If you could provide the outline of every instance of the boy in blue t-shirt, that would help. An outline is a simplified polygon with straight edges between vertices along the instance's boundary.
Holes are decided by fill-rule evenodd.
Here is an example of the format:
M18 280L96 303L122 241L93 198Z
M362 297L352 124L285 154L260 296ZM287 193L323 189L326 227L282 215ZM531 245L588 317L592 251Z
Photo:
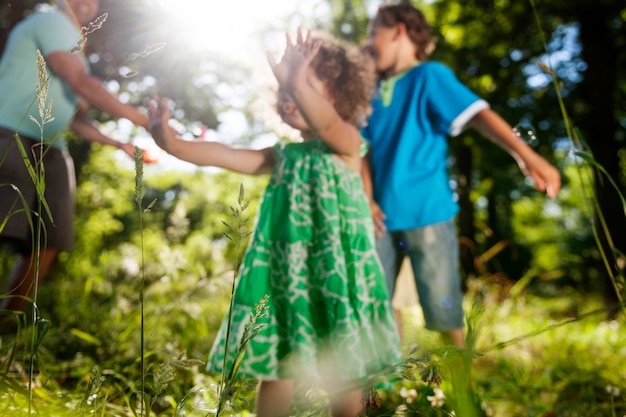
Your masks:
M455 136L468 127L473 128L500 146L516 160L523 173L532 178L537 189L554 198L560 187L559 171L513 134L512 128L481 99L458 80L448 67L436 62L424 62L434 48L429 26L421 12L408 4L381 6L370 24L368 45L381 79L378 93L373 102L373 112L361 134L370 145L369 164L364 164L363 178L371 203L377 235L377 247L387 278L389 293L393 295L399 267L405 255L409 255L427 328L442 333L445 342L464 347L462 296L457 238L454 220L458 207L450 187L447 166L448 136Z

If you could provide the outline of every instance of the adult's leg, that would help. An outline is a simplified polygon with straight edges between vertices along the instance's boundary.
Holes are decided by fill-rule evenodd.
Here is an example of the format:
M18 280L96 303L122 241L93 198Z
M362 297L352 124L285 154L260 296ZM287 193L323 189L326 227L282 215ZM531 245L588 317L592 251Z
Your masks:
M35 275L37 270L36 259L34 255L28 254L19 256L10 274L5 298L1 300L0 309L14 311L23 311L28 301L22 297L32 297L36 280ZM39 284L50 270L57 258L59 252L55 249L46 249L39 252L38 277Z
M294 382L291 380L275 380L273 381L264 381L260 382L257 393L256 402L256 413L257 417L276 417L289 416L293 398L294 390Z
M40 282L45 277L57 258L59 251L72 249L73 241L73 224L75 179L73 162L68 152L41 145L38 141L22 137L20 139L32 165L39 169L41 165L45 166L45 197L53 219L37 203L37 192L12 132L0 128L0 155L7 155L0 167L0 182L5 183L0 189L0 221L7 221L0 233L3 240L7 240L21 253L7 279L5 297L0 302L0 308L15 311L22 311L27 303L22 297L32 297L35 282ZM31 249L36 247L31 243L37 239L34 235L40 227L42 228L41 239L42 249L39 253L39 261ZM43 154L43 163L37 162ZM38 281L35 277L38 268ZM24 207L23 200L29 205Z

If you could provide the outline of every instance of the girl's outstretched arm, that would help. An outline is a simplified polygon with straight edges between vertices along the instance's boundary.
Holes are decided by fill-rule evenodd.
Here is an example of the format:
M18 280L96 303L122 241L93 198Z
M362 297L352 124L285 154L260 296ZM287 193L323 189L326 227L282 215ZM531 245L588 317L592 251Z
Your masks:
M175 131L168 123L171 114L166 99L158 99L149 104L150 131L157 145L169 153L182 160L201 166L214 166L241 173L255 175L270 173L275 163L275 157L272 148L267 148L258 150L234 148L218 142L197 141L188 141L179 137Z
M325 95L321 94L313 87L309 78L310 64L319 50L320 43L312 41L310 30L304 38L301 29L298 30L295 44L288 33L286 36L287 44L282 60L278 64L272 55L268 53L268 60L274 74L281 88L285 90L293 100L313 134L325 142L332 151L340 156L359 159L361 138L356 127L342 119L335 109L332 103L332 91L327 91Z

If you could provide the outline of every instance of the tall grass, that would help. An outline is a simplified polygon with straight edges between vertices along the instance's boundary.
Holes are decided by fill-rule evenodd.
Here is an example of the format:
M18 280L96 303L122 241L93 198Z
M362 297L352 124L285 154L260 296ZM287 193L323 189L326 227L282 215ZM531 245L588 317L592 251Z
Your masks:
M37 213L45 213L53 221L50 211L45 198L45 170L43 164L44 153L46 150L44 146L44 133L45 125L53 121L51 100L46 105L49 85L49 76L46 69L46 62L38 49L36 59L38 70L38 84L36 88L36 95L38 103L39 120L30 115L30 120L38 125L40 132L40 141L39 146L31 151L38 152L37 165L33 167L20 139L16 132L15 141L37 191ZM41 217L37 217L33 239L34 271L32 310L32 319L33 329L31 339L31 347L29 360L28 397L29 414L32 406L33 385L35 369L35 360L38 349L46 333L48 321L40 317L37 301L39 289L40 261L41 251L46 247L45 238L45 228Z
M577 157L575 163L582 187L588 217L590 221L595 241L619 304L609 308L621 308L622 313L626 314L626 306L623 295L626 290L626 282L623 272L616 274L615 269L611 263L602 243L601 235L605 237L609 248L616 258L626 261L626 254L621 253L614 245L610 228L607 223L594 191L593 178L589 178L589 171L582 168L582 162L586 163L594 169L596 182L607 180L617 193L622 205L622 211L626 216L626 201L620 188L615 181L594 158L588 146L585 145L584 139L576 128L568 113L561 91L560 82L555 72L548 65L542 65L543 69L550 75L571 149ZM541 41L545 52L548 53L546 36L541 24L541 19L534 0L529 0L532 8ZM597 221L593 220L597 215Z
M253 232L246 232L244 227L251 219L243 214L249 206L248 202L244 200L244 187L241 183L238 198L238 207L231 206L232 217L237 226L233 227L226 222L222 223L230 230L224 233L227 239L235 244L236 250L236 260L231 290L228 314L228 327L225 341L221 380L219 386L219 399L216 411L216 416L220 416L226 406L229 406L237 390L237 384L239 368L244 359L249 341L258 335L266 325L256 323L261 319L268 316L269 307L266 306L268 299L266 294L250 314L248 323L245 325L241 340L229 369L227 365L229 354L229 344L232 321L233 305L237 279L241 265L245 240Z

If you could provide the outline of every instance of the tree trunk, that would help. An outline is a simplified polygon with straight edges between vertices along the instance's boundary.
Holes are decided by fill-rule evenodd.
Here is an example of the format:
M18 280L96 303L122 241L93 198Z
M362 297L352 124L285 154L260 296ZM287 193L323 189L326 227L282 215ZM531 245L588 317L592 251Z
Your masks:
M608 14L598 4L584 10L579 17L581 25L581 40L583 57L589 66L582 85L582 90L586 102L590 103L589 111L580 123L586 133L585 139L589 146L597 163L603 167L611 178L619 184L621 179L618 152L621 146L616 139L617 127L613 109L616 86L615 61L616 47L609 29ZM607 257L610 271L605 274L605 300L609 305L615 303L619 297L610 278L611 274L619 277L623 272L618 264L618 257L614 249L626 254L626 219L623 205L618 193L603 174L596 171L595 182L595 191L601 213L596 213L595 220L602 248ZM606 226L606 231L601 222L602 217ZM603 264L599 270L607 271Z
M473 169L473 163L472 159L473 155L471 147L461 144L456 144L453 148L453 153L455 158L457 175L457 187L456 191L460 208L458 219L459 238L460 250L460 262L466 279L477 275L475 263L475 259L478 254L475 237L474 214L474 207L470 199L471 185L471 176Z

